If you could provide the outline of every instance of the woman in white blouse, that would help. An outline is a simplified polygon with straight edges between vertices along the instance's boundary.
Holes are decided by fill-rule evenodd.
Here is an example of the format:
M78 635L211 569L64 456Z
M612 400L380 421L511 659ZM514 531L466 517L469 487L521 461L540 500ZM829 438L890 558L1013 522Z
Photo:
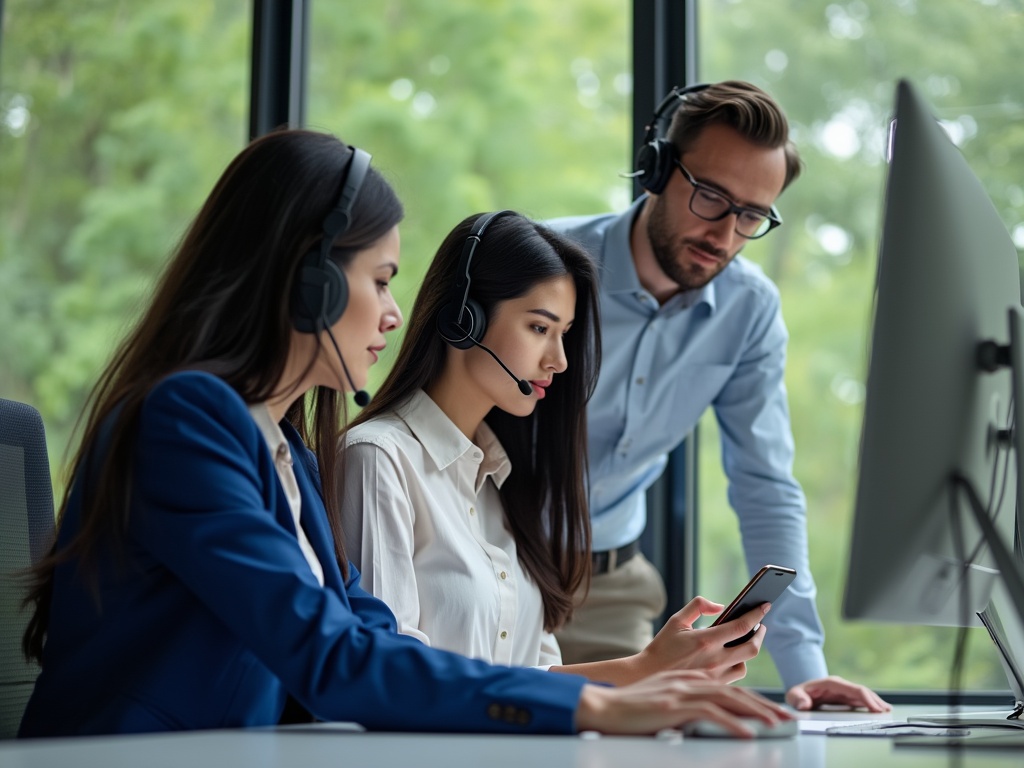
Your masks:
M589 579L590 528L586 496L586 403L596 384L600 350L596 267L585 251L567 239L511 211L468 217L446 237L423 281L396 364L377 395L342 438L346 446L338 476L347 551L363 574L363 586L391 606L401 631L437 647L500 664L547 667L621 685L667 668L702 670L713 679L728 683L745 675L745 662L758 653L766 628L760 627L751 641L730 649L724 644L755 628L765 612L760 608L719 628L691 629L698 616L719 613L723 606L698 597L676 614L641 654L617 660L564 666L552 631L571 617L574 593Z

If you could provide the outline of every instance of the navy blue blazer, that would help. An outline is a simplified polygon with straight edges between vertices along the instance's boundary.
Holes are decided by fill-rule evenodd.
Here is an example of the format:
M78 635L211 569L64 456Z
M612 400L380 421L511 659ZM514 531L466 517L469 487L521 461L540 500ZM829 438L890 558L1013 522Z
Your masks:
M583 678L534 670L493 666L429 647L395 631L395 619L385 604L360 588L356 567L345 584L335 559L315 459L289 424L281 422L291 447L302 502L301 523L323 567L325 585L320 587L299 547L289 506L264 438L239 395L223 381L207 373L187 372L169 376L148 395L140 417L125 556L101 550L97 601L73 559L57 568L42 670L21 723L22 737L272 725L279 721L288 692L320 720L356 721L371 729L571 733ZM59 536L64 545L80 526L82 482L75 481Z

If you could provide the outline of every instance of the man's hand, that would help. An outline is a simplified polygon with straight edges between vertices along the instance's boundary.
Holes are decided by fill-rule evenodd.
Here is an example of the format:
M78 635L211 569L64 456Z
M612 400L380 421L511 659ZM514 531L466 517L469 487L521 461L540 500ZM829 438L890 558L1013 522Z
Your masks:
M787 703L795 709L806 711L830 704L847 706L853 708L864 708L871 712L888 712L893 708L869 688L856 684L837 676L828 677L809 681L794 686L787 691L785 698Z

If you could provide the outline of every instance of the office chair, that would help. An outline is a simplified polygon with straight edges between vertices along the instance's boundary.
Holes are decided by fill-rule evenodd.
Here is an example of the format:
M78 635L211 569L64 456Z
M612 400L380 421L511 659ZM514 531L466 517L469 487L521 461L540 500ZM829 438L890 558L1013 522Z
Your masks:
M55 529L53 495L43 422L37 410L26 404L0 398L0 738L13 738L16 734L22 714L39 671L38 666L25 661L21 651L21 638L28 620L28 613L20 607L25 591L24 571L47 552L51 544Z

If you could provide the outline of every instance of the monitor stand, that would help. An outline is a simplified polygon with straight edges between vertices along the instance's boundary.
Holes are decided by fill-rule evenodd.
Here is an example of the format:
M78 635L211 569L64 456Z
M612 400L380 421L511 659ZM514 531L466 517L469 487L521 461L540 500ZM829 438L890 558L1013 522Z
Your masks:
M1012 554L999 536L969 481L962 477L954 479L967 493L970 508L992 553L1002 576L996 582L988 608L978 614L996 648L1015 701L1012 711L929 715L913 718L909 722L915 722L985 728L990 727L1024 729L1024 586L1024 550L1020 541L1024 532L1024 415L1024 341L1024 309L1013 305L1008 312L1010 345L1003 347L988 342L988 371L1009 366L1012 370L1012 387L1014 402L1014 415L1011 440L1016 457L1017 481L1017 518L1015 527L1014 548Z

